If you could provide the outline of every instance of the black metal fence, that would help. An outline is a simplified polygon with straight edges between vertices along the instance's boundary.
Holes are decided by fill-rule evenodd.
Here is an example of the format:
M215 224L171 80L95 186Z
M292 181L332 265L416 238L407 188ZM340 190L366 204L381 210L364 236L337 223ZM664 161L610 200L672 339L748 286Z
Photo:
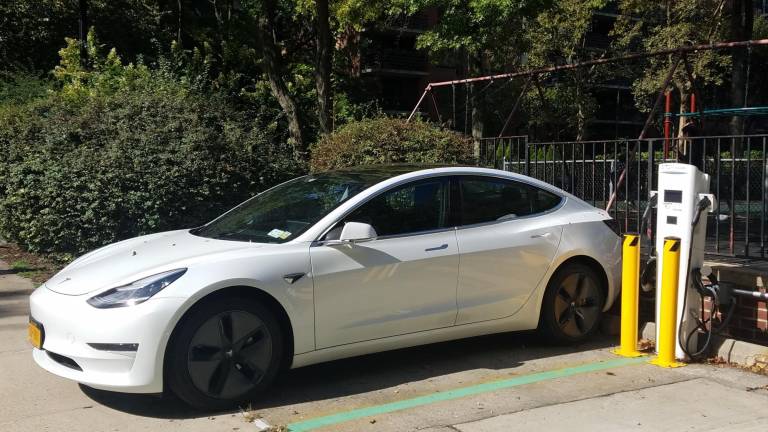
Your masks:
M707 253L723 255L766 259L766 215L768 200L766 153L767 135L750 135L746 136L720 136L670 139L667 144L670 153L664 158L664 139L531 143L523 136L479 139L479 161L481 165L521 173L553 184L600 208L606 208L615 191L616 196L607 209L625 232L639 232L642 214L647 204L650 191L656 189L656 172L658 164L666 162L681 162L693 164L710 176L711 191L717 199L716 211L708 215ZM626 168L625 180L619 184L619 177Z

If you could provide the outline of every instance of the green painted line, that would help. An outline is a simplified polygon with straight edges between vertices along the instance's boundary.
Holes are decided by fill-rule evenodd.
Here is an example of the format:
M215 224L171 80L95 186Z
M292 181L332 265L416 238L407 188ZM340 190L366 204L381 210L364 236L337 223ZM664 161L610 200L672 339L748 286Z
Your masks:
M646 362L647 358L641 357L639 358L621 358L585 364L577 366L535 373L497 381L464 387L384 404L357 409L298 422L288 425L288 430L292 432L303 432L365 417L393 412L443 401L451 400L512 387L608 369L639 364Z

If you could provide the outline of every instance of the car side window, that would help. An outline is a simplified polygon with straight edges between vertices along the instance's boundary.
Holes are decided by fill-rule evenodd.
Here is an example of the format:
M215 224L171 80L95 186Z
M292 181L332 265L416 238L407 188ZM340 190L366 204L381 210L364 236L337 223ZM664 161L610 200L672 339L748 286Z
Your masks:
M461 225L468 225L505 220L545 212L557 206L561 200L559 196L527 184L510 180L487 177L460 177L459 182L459 190L461 201Z
M447 183L441 179L435 179L406 184L378 195L354 211L345 218L343 222L358 222L367 223L373 226L379 236L399 235L441 228L445 226L446 213Z
M562 197L541 189L531 186L530 187L530 195L532 203L532 209L533 213L542 213L550 210L558 206L562 202Z

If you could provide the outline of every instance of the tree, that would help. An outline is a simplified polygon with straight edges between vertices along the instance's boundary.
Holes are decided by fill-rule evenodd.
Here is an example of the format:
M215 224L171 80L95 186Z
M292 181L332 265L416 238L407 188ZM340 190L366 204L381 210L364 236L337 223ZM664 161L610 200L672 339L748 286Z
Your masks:
M666 0L662 2L650 2L643 0L619 0L619 6L621 13L613 33L616 37L615 48L625 51L634 51L638 50L647 52L676 47L685 44L711 43L720 39L722 30L721 0ZM642 111L649 111L651 103L655 98L674 59L673 55L663 57L651 57L633 70L642 71L634 74L633 90L636 106ZM730 65L729 55L710 50L686 55L696 86L701 89L716 87L722 85L727 70ZM689 110L689 97L693 89L685 67L678 67L669 86L677 93L681 114ZM681 116L678 130L681 134L686 119Z
M593 14L607 5L607 0L561 0L538 14L530 34L529 67L536 68L574 63L605 56L605 50L585 50L585 38L592 25ZM585 137L587 123L593 117L597 104L592 92L594 85L607 79L606 68L593 67L587 68L579 68L550 78L546 89L534 88L529 91L529 104L536 106L535 101L547 105L538 107L539 111L549 111L546 120L549 124L548 129L552 131L553 115L558 117L570 130L575 130L575 140L580 141ZM540 123L539 119L533 118L532 123ZM536 79L543 82L544 76Z
M418 38L418 46L437 58L453 55L459 57L463 62L464 76L486 75L492 71L518 69L523 61L522 54L528 49L528 40L525 35L530 31L536 15L550 3L545 0L529 0L525 1L511 0L424 0L418 3L423 7L438 7L442 12L440 20L435 28L428 31ZM472 135L481 138L485 133L484 120L485 98L478 89L471 87Z
M281 54L277 47L275 39L276 31L275 24L277 4L276 0L263 0L257 13L257 30L262 52L262 66L267 77L273 95L277 100L288 120L288 128L292 146L294 150L295 157L300 160L307 160L307 146L303 136L301 117L295 101L289 90L284 78L284 71Z
M65 45L64 37L78 37L78 24L81 1L71 0L38 0L34 1L0 1L0 69L24 69L36 71L47 71L54 67L58 60L57 51ZM156 43L164 44L168 39L162 19L164 14L160 7L163 2L148 2L144 0L87 0L88 25L97 27L101 38L105 43L118 49L126 59L133 61L140 55L153 55Z
M736 41L750 40L752 36L752 32L754 23L754 6L752 0L728 0L729 24L729 40ZM745 90L745 85L747 81L748 53L743 49L732 50L732 61L733 63L731 77L730 106L734 108L738 107L747 106ZM730 121L729 126L731 135L740 135L744 133L744 119L740 116L733 116Z
M461 59L465 76L486 75L492 71L518 69L524 59L523 55L529 47L526 35L533 27L535 18L539 12L549 5L550 1L544 0L420 0L413 2L416 8L435 7L441 11L441 17L436 27L426 32L418 38L418 47L425 49L436 58L441 58L453 56ZM472 107L472 135L479 138L485 134L484 119L485 95L480 93L480 89L470 87Z
M316 15L315 20L316 26L316 48L315 69L318 109L319 128L321 133L326 134L332 131L333 127L332 120L332 85L331 81L333 48L332 37L329 20L329 0L316 0Z

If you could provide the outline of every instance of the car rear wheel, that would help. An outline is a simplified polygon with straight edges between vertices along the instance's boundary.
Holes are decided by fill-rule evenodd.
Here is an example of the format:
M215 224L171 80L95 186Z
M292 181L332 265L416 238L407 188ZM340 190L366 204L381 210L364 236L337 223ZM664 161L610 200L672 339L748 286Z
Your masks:
M605 303L605 290L601 279L591 267L577 263L570 263L559 269L551 279L544 296L540 317L539 330L553 341L559 343L575 343L582 342L595 332L602 317L602 310Z
M188 404L198 409L213 410L229 408L256 398L271 384L280 368L283 350L283 338L278 324L272 313L256 301L240 298L221 298L202 305L193 310L183 321L170 346L167 379L171 391Z

